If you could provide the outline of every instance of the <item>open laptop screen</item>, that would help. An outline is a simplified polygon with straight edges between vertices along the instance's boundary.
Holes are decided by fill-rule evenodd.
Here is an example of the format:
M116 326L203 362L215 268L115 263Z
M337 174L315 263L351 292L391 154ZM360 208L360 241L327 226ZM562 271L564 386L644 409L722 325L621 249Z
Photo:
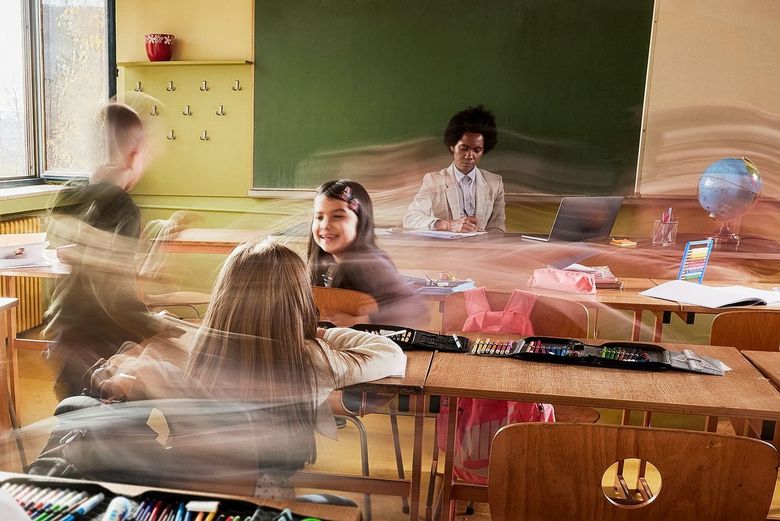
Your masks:
M576 242L591 239L605 238L609 236L624 198L620 196L600 196L598 197L563 197L559 206L548 240L557 241Z

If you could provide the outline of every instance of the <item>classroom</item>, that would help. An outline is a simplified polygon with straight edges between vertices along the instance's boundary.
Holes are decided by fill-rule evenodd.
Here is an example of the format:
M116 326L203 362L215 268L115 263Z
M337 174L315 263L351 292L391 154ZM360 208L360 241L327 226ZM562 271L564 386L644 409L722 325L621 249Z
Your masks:
M780 519L777 446L780 436L780 99L777 94L780 3L774 0L417 0L5 0L0 7L0 38L5 50L0 69L0 518L161 520L360 519Z

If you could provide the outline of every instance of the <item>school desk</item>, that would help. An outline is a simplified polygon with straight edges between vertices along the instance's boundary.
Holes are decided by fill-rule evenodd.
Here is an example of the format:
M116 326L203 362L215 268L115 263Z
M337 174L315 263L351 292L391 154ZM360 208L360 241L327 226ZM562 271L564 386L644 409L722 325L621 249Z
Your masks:
M723 312L735 310L748 311L767 311L774 310L780 313L780 304L749 306L731 306L715 308L683 303L679 303L679 309L664 312L662 319L665 324L670 323L671 313L675 313L687 324L694 324L696 313L701 314L716 315ZM720 281L710 282L705 280L704 285L719 286L742 285L764 290L770 291L779 286L780 283L760 282L749 282L745 283ZM668 281L659 279L652 279L656 286Z
M0 432L4 431L12 426L14 422L14 417L6 391L11 386L7 383L9 374L6 371L6 361L9 357L7 348L8 344L8 338L7 333L10 329L10 318L11 310L18 304L18 300L14 298L6 298L0 297L0 387L0 419ZM0 455L0 465L4 464L4 457Z
M425 395L483 398L553 403L569 405L701 415L713 418L707 422L708 430L714 430L717 417L740 418L762 422L780 420L780 393L736 348L698 345L693 348L697 354L718 358L732 369L723 377L675 371L637 371L525 361L462 354L436 353L425 384ZM454 446L456 414L450 414L449 419L442 496L444 508L451 512L455 499L472 499L487 502L486 487L452 482L452 458ZM668 348L680 350L682 345L664 344Z
M395 479L355 476L341 474L323 473L305 470L297 472L292 480L296 487L334 490L372 494L392 495L409 498L410 508L409 517L410 521L418 521L420 489L425 401L423 393L425 383L434 353L426 351L407 351L407 365L404 377L390 377L349 387L348 390L404 395L409 395L413 400L412 410L414 415L412 472L410 479Z
M6 321L7 327L7 359L9 367L9 385L10 399L13 404L17 414L17 422L20 421L21 413L19 406L18 388L19 386L18 349L44 350L50 342L43 340L36 340L17 338L17 308L11 308ZM58 263L52 266L8 268L0 269L0 296L16 298L16 286L13 280L17 277L35 277L52 279L67 275L69 268L62 264Z
M776 388L780 389L780 351L762 351L742 350L742 355L748 359L752 365L758 369ZM775 428L773 443L776 447L780 446L780 428Z
M232 495L222 495L205 492L147 487L119 483L33 476L16 473L0 471L0 482L15 479L23 479L27 481L42 481L52 484L61 483L63 488L71 487L77 488L79 484L91 484L98 485L117 495L122 495L129 498L148 492L156 491L216 500L223 499L238 500L282 510L288 508L297 515L336 521L360 521L361 517L360 510L356 507L309 503L293 501L268 500L251 497Z

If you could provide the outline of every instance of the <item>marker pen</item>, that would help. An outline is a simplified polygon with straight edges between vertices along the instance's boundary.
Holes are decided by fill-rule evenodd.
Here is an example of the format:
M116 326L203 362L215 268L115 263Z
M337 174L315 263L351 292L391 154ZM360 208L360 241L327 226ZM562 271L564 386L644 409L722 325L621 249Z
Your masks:
M85 501L61 520L64 521L74 521L77 517L84 516L102 502L105 498L104 493L98 493Z

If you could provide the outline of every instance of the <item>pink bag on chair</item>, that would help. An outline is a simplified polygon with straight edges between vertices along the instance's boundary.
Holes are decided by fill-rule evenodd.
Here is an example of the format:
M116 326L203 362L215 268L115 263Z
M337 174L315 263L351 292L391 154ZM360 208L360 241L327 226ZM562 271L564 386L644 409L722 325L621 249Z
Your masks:
M453 476L458 479L477 484L487 484L487 479L490 445L495 434L504 425L522 422L554 422L554 409L548 404L482 399L458 398L459 415L456 428ZM518 291L513 292L503 311L490 310L485 288L477 288L464 292L467 317L462 329L465 332L481 332L512 333L520 335L533 335L534 331L529 317L537 298L534 294ZM437 417L437 443L440 451L446 451L446 438L449 413L448 400L443 399L440 413Z

